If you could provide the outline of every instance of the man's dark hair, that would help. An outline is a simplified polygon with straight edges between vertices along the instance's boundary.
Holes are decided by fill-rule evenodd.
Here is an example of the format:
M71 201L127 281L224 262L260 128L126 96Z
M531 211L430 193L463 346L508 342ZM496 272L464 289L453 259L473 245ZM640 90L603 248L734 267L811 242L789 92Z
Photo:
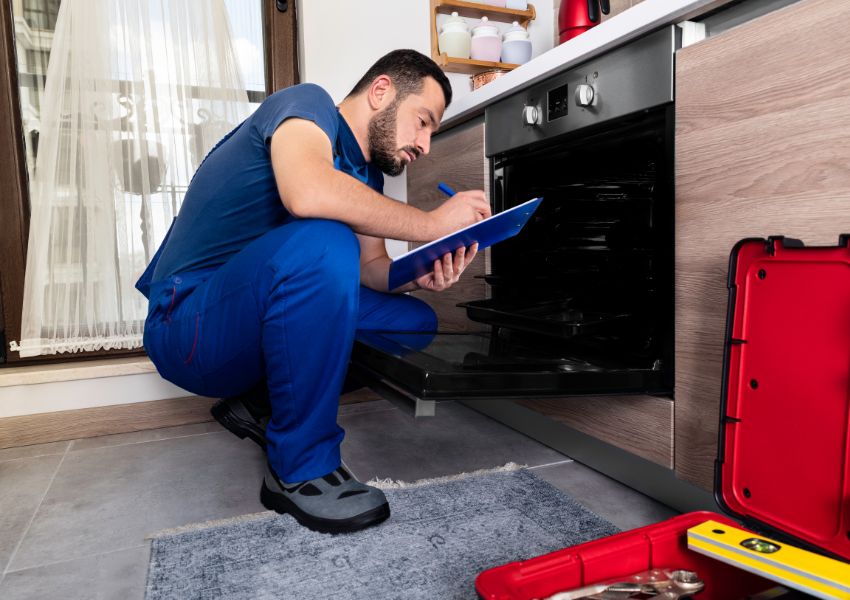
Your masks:
M450 104L452 97L452 90L448 79L440 67L430 58L419 52L409 49L401 49L392 51L382 57L371 67L354 87L348 96L353 96L367 89L374 79L382 75L388 75L397 91L396 101L400 101L410 94L418 94L423 90L425 77L432 77L440 86L443 92L446 108Z

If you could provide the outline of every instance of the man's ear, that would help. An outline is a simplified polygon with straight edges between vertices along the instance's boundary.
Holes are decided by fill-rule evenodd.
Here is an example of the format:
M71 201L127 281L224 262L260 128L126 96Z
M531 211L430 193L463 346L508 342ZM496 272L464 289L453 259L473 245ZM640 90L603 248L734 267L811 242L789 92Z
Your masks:
M386 75L380 75L374 79L367 91L367 99L372 110L380 110L389 104L394 96L394 87L390 78Z

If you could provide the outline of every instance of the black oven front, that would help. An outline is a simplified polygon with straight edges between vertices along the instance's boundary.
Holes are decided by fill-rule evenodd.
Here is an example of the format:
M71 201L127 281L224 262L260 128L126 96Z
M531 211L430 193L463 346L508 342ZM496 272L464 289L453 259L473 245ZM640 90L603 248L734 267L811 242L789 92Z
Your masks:
M360 332L351 359L357 373L419 399L503 398L556 395L631 393L673 394L673 99L672 76L677 33L671 26L558 75L487 108L485 118L487 155L492 159L491 198L494 214L538 196L545 199L520 235L491 248L491 272L484 275L491 294L462 303L469 319L487 325L487 330L473 333Z

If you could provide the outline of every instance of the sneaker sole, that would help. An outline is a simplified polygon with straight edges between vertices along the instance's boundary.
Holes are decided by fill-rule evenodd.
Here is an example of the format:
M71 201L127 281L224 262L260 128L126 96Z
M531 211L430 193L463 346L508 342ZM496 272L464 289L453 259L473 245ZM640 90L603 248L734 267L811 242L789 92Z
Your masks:
M238 416L230 407L227 399L221 399L209 410L215 420L229 431L241 439L249 438L256 443L265 451L266 449L266 440L264 432L259 426Z
M260 499L263 506L280 514L290 514L302 525L313 531L332 534L353 532L384 522L390 515L390 509L387 503L363 513L347 519L336 520L317 517L310 515L299 508L291 500L280 494L275 493L268 489L264 480L261 490Z

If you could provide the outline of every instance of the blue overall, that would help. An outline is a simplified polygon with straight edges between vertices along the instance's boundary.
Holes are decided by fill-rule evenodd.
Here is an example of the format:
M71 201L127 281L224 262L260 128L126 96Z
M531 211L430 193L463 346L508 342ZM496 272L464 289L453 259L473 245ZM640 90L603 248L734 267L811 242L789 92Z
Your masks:
M179 215L137 286L150 300L143 345L162 376L184 389L203 396L224 397L245 393L266 381L273 413L266 428L268 458L274 471L288 484L322 476L341 466L340 445L345 432L336 424L338 403L357 330L436 331L435 312L425 303L407 295L378 292L360 285L359 242L349 226L332 220L294 218L285 211L276 190L269 160L269 138L280 123L293 116L313 120L328 134L334 148L335 167L382 191L382 177L363 157L355 138L326 93L316 86L302 85L272 94L257 111L213 149L194 176ZM264 203L256 199L263 189L270 192Z

